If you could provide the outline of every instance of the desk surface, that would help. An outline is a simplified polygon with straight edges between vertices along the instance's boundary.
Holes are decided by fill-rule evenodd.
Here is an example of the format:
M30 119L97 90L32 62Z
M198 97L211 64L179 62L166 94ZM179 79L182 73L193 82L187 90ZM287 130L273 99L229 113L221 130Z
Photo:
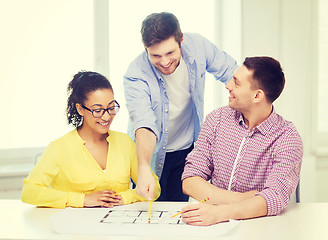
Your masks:
M282 240L283 239L304 239L309 240L328 239L328 222L327 218L328 214L328 203L300 203L291 205L279 216L256 218L242 221L237 228L225 235L218 238L221 239L241 239L245 240L252 239L263 239L267 240L276 239ZM155 239L157 240L168 239L162 236L123 236L101 235L80 235L58 234L52 230L49 219L53 215L63 210L48 208L37 208L31 205L25 204L18 200L0 200L0 239L77 239L81 240L88 239L116 239L120 240L125 239L135 239L142 240ZM200 238L184 237L170 237L170 240L186 239L191 240ZM206 238L206 240L210 240L212 238Z

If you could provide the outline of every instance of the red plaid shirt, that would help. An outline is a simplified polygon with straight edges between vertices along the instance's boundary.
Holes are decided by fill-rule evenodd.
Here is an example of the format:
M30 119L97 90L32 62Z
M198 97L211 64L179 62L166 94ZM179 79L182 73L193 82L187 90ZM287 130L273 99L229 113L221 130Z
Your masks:
M218 109L214 111L207 116L195 145L194 150L188 155L182 179L195 176L199 176L206 180L211 180L212 184L220 188L240 192L244 192L252 190L257 190L261 196L265 198L267 205L268 215L277 215L286 207L292 194L295 190L298 184L303 153L303 147L301 137L292 123L285 120L273 110L271 114L266 120L256 127L250 132L248 127L244 122L242 114L234 110L227 106Z

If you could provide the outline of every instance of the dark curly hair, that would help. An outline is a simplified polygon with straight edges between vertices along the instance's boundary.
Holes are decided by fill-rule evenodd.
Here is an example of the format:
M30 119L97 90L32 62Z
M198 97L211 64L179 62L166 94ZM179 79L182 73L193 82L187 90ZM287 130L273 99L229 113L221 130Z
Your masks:
M113 89L108 79L99 73L87 71L81 71L75 74L73 79L68 85L67 91L68 95L67 107L66 112L68 123L74 125L72 126L78 127L82 124L83 118L78 112L76 108L76 103L82 104L86 100L89 93L99 89L109 89L113 92Z

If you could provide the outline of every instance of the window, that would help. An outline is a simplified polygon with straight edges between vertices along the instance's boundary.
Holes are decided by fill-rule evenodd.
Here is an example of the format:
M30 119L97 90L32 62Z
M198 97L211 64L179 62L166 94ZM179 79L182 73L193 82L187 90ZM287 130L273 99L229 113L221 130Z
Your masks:
M0 149L39 147L46 146L51 141L63 135L73 128L67 125L65 112L67 98L66 89L74 74L81 70L93 70L98 69L94 60L94 1L86 0L11 0L2 0L0 4L0 27L2 31L0 50L2 56L0 60L1 67L0 76L0 101L2 105L2 111L0 121ZM231 19L232 12L237 16L240 11L240 0L229 1L225 0L219 1L211 0L204 2L197 0L168 0L164 4L156 4L151 0L143 0L137 1L124 0L120 1L109 1L109 53L109 77L115 92L115 97L121 105L120 111L113 123L111 129L126 132L128 121L128 114L125 104L123 85L123 76L128 66L133 59L144 50L141 40L140 29L142 20L148 15L154 12L168 11L174 13L178 17L183 32L198 32L239 60L240 48L240 34L240 16ZM205 92L205 115L219 106L227 103L227 97L223 84L215 82L211 74L207 74L207 80ZM222 16L229 20L221 21ZM239 39L238 47L235 39Z
M45 146L51 141L63 135L71 129L67 124L65 112L67 98L66 89L74 74L80 70L93 70L93 1L85 0L32 0L28 1L22 0L6 0L0 2L0 18L1 40L0 50L1 54L0 63L1 68L0 75L0 97L1 107L0 130L1 134L0 143L0 149L13 148L23 148Z
M327 109L328 101L327 95L328 91L328 78L327 80L328 72L328 67L327 69L328 61L328 14L327 16L328 8L328 1L324 0L319 0L319 5L318 10L319 8L318 27L319 31L318 42L318 83L317 112L318 110L317 119L317 130L319 134L319 139L322 143L318 145L323 145L328 143L328 113Z

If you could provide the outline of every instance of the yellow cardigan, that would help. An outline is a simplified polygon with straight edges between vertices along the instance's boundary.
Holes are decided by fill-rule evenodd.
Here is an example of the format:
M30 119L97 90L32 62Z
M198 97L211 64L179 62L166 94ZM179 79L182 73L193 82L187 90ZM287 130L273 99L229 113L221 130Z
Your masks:
M116 192L120 194L124 201L124 205L138 201L145 201L146 199L135 193L135 190L129 189L130 178L137 183L138 173L138 167L135 144L127 134L109 130L108 143L108 152L106 170L102 170L84 145L84 141L80 137L75 129L64 136L50 143L43 154L41 158L24 181L23 189L21 198L23 202L38 206L42 206L58 208L73 207L84 207L84 201L85 193L100 191L108 189ZM160 196L160 187L157 176L153 173L156 181L155 192L155 200Z

